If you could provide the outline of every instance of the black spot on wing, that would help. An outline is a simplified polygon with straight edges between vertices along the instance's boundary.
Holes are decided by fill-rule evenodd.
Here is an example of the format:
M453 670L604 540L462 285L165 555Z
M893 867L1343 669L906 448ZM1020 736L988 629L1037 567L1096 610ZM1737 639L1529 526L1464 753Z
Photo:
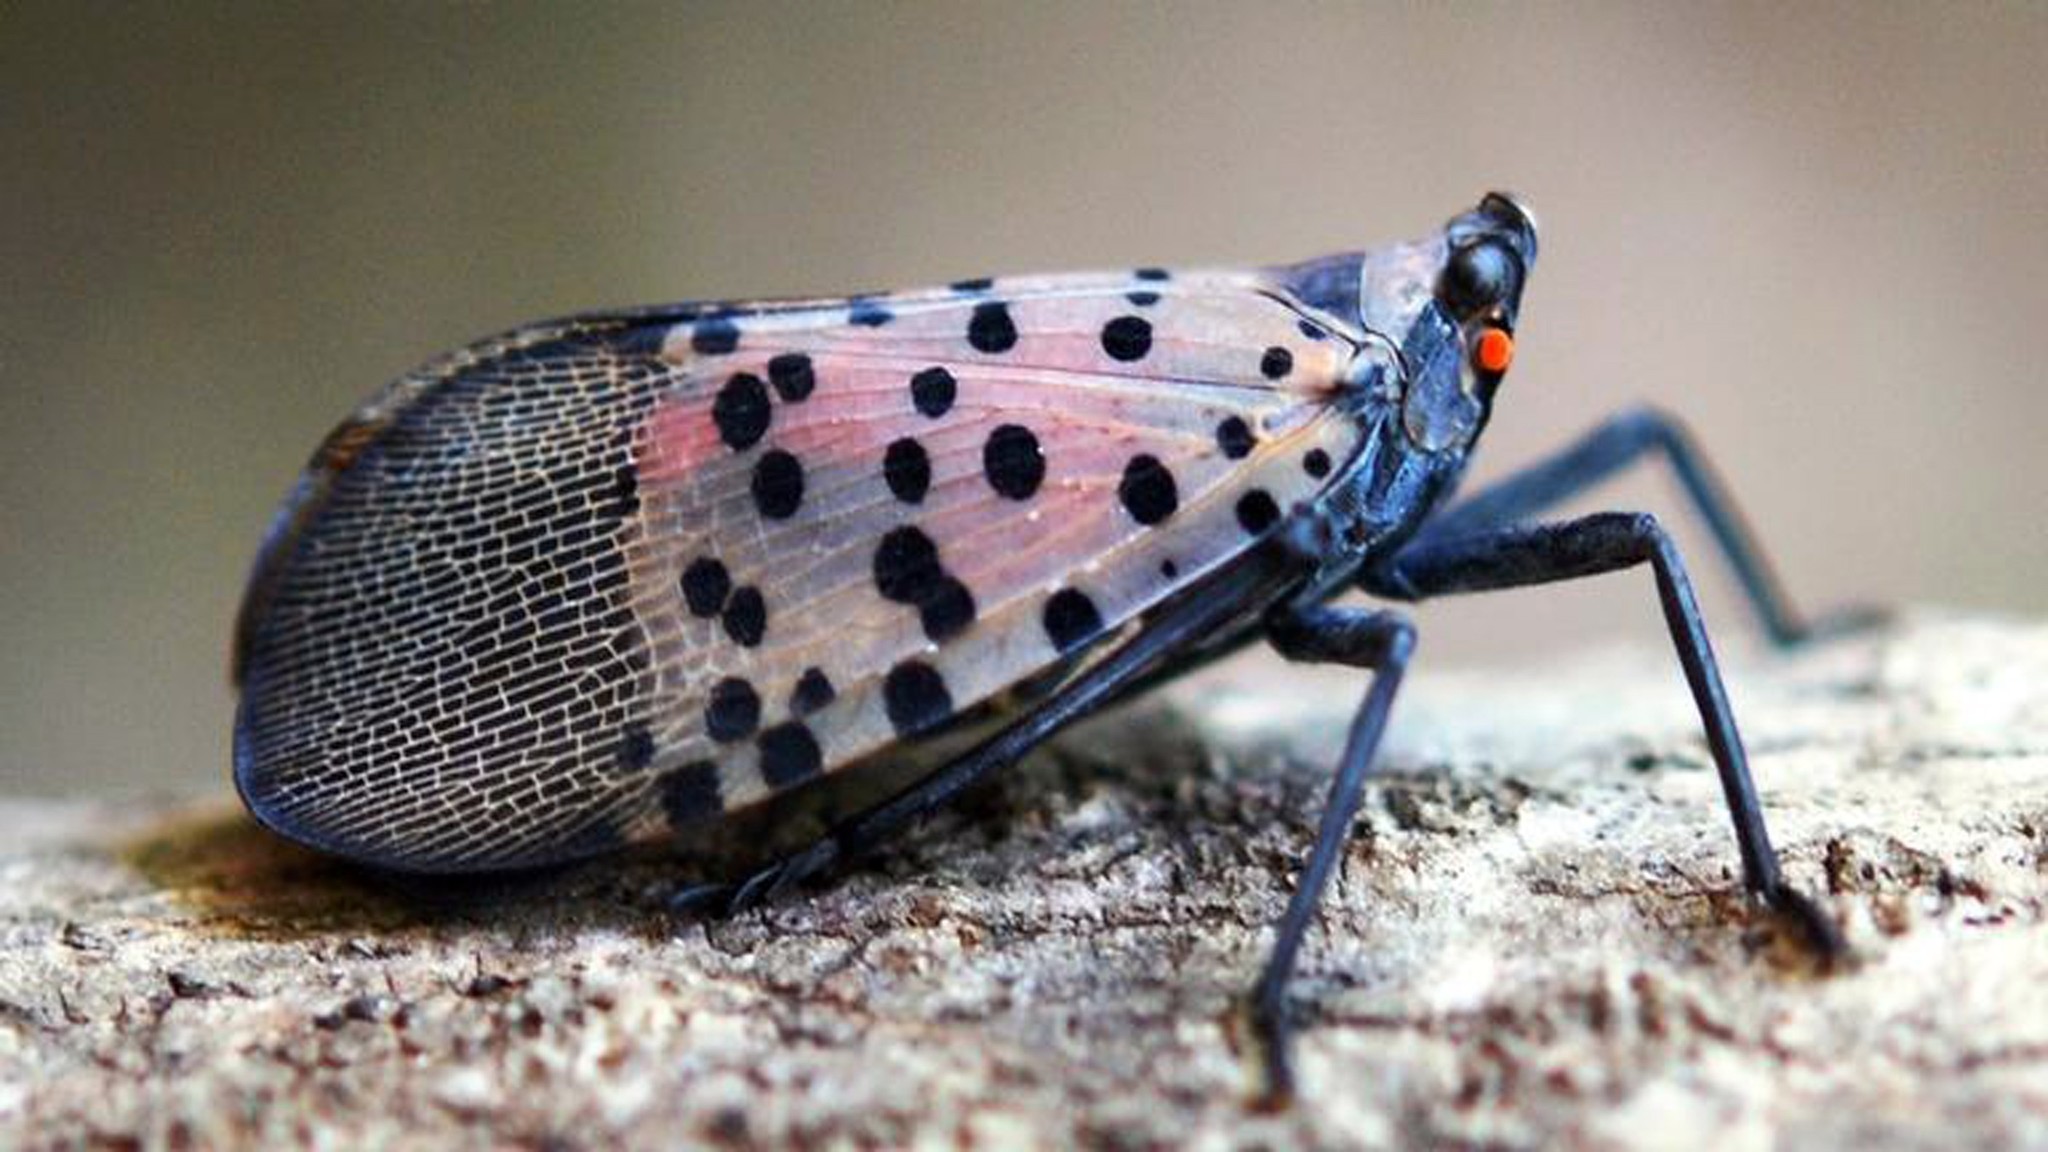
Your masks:
M727 602L722 615L722 624L732 640L743 647L753 647L759 645L764 637L767 617L764 597L757 587L743 586L733 592Z
M857 300L849 308L848 322L856 326L867 327L880 327L889 323L894 317L892 312L878 303L866 300Z
M799 721L790 721L765 730L757 740L761 775L770 787L779 789L789 787L819 775L822 770L822 749L808 726Z
M1119 498L1125 508L1139 524L1156 525L1171 516L1178 507L1177 485L1171 472L1158 458L1149 454L1140 454L1131 458L1126 465L1118 490Z
M742 371L733 375L715 397L712 408L712 417L722 441L734 451L741 451L757 443L767 431L771 417L770 399L767 387L759 377Z
M686 567L680 578L680 584L688 610L697 617L707 618L720 614L731 591L732 584L728 570L723 563L713 557L698 557Z
M891 669L884 680L884 700L886 713L898 736L908 737L927 731L944 723L952 714L953 704L950 692L942 676L937 669L922 661L908 659Z
M970 345L978 351L988 354L999 354L1009 351L1017 343L1018 333L1006 303L993 301L977 305L973 310L967 334Z
M1133 362L1143 359L1150 351L1152 344L1152 326L1147 320L1134 315L1125 315L1113 319L1103 326L1100 336L1100 343L1107 355L1120 362Z
M1066 655L1103 631L1103 619L1093 600L1076 588L1064 588L1049 597L1043 610L1042 623L1048 638L1057 652Z
M1026 500L1038 491L1046 472L1046 463L1038 438L1028 429L1018 424L1003 424L992 430L984 445L983 457L984 473L988 483L998 494L1013 500Z
M1288 375L1293 369L1293 355L1286 347L1272 346L1267 349L1262 357L1260 366L1261 372L1267 379L1278 380Z
M975 601L966 586L947 572L930 537L914 526L903 526L886 533L876 549L872 564L873 577L879 594L893 602L917 608L923 629L931 640L940 641L958 634L973 622L976 614Z
M920 504L929 490L932 477L929 454L915 438L903 437L891 443L885 453L883 468L884 478L891 492L897 499L909 504Z
M794 515L801 505L805 489L805 478L802 465L794 455L782 449L772 449L762 455L756 463L751 480L751 492L760 515L770 519L786 519Z
M1254 489L1240 498L1235 509L1237 518L1242 528L1249 534L1258 535L1271 528L1280 518L1280 511L1273 497L1262 489Z
M724 810L723 796L717 766L709 761L697 761L682 766L663 776L659 785L659 799L665 817L670 826L678 828L701 823L722 815Z
M801 353L785 353L773 357L768 363L769 380L777 395L785 402L802 402L813 393L816 384L814 366L809 356Z
M821 710L831 704L836 697L836 690L829 678L820 668L814 666L808 668L802 673L791 692L789 700L789 711L798 716L807 716Z
M695 353L711 355L731 353L736 348L740 337L740 331L736 323L726 317L711 317L697 322L692 330L691 345Z
M1219 447L1226 457L1233 459L1241 459L1250 454L1255 444L1255 436L1243 418L1233 415L1220 422L1216 430L1216 439Z
M704 719L706 733L716 742L729 743L746 738L756 730L761 716L761 701L750 681L736 677L728 677L714 685L705 706Z
M942 578L930 596L918 603L921 626L930 640L937 642L949 639L963 631L973 623L977 610L974 599L964 583L949 575Z
M897 603L912 604L924 597L932 586L945 577L936 544L920 529L914 526L905 526L888 531L878 545L872 562L873 576L878 590L883 597Z
M957 382L951 373L944 368L935 366L916 373L910 383L913 404L918 412L936 420L950 410L957 396Z

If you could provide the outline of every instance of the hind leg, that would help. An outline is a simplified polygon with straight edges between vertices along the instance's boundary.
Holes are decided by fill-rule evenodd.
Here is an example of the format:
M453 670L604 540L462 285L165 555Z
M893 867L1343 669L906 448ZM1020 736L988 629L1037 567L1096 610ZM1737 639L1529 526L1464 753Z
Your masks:
M1652 569L1659 603L1690 693L1694 699L1734 828L1747 889L1798 924L1816 952L1828 960L1846 951L1838 928L1808 897L1785 883L1766 825L1727 693L1685 565L1673 542L1655 518L1646 514L1604 513L1558 523L1492 529L1451 539L1417 538L1365 579L1381 595L1410 598L1494 590L1584 578L1644 565Z
M1751 607L1772 642L1780 647L1865 626L1882 617L1871 609L1851 609L1808 623L1793 607L1731 495L1717 477L1697 443L1677 418L1652 407L1631 408L1605 421L1571 445L1452 504L1425 524L1415 544L1435 544L1527 521L1584 492L1647 457L1659 454L1667 461L1740 584Z

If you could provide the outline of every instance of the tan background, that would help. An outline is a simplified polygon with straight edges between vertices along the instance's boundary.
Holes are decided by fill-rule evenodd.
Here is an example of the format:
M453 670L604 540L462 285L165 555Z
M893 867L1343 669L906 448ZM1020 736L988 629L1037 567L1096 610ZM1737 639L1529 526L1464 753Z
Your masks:
M1802 599L1936 600L2036 612L2048 606L2048 472L2038 454L2048 397L2035 363L2048 286L2048 8L2013 6L1678 7L996 4L967 5L325 6L299 11L0 7L0 599L0 785L10 792L222 789L227 759L226 635L243 570L269 509L320 434L363 393L429 354L522 319L603 305L706 296L830 292L1034 269L1291 259L1421 231L1497 184L1521 191L1543 217L1545 254L1526 303L1520 360L1489 433L1484 474L1527 458L1635 397L1683 410L1718 455ZM1425 663L1532 658L1589 636L1656 635L1646 586L1617 580L1426 610ZM1603 500L1678 512L1662 482L1647 478ZM1708 608L1730 646L1743 620L1714 572Z

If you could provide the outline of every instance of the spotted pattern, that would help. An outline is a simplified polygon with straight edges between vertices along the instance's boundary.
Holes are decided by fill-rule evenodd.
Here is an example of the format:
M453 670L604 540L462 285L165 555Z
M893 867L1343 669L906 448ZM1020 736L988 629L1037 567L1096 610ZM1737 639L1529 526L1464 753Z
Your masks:
M1066 588L1055 593L1047 599L1042 616L1043 628L1054 649L1063 655L1072 652L1102 632L1104 625L1100 610L1084 592L1074 588Z
M720 615L732 590L732 580L726 567L717 558L701 557L692 561L682 574L680 584L689 612L693 615L706 618Z
M1016 424L1002 424L990 432L983 449L983 470L988 483L997 493L1012 500L1027 500L1037 492L1046 475L1046 460L1037 437L1027 428Z
M1018 334L1007 304L1003 302L990 302L975 306L968 328L968 341L975 350L987 354L1001 354L1009 351L1017 344Z
M768 378L777 396L786 403L798 403L808 398L815 389L816 381L814 367L810 357L801 353L785 353L772 357L767 364Z
M750 682L739 677L727 677L713 686L705 708L704 724L706 732L714 740L727 744L753 735L761 716L761 700Z
M1261 358L1260 369L1262 375L1271 380L1278 380L1288 375L1293 369L1293 355L1285 346L1274 346L1268 348Z
M756 463L751 480L751 491L758 511L765 519L782 520L794 516L802 504L805 486L804 469L796 456L782 449L773 449L761 455Z
M895 529L885 535L875 550L872 568L876 588L885 600L917 608L925 635L934 642L951 639L974 621L977 609L972 595L966 585L946 570L940 560L938 549L929 536L915 526Z
M918 412L931 419L938 419L951 410L957 396L957 381L951 372L942 367L931 367L919 372L911 378L911 393L914 406Z
M1362 424L1326 404L1349 345L1311 328L1263 273L1179 274L1146 269L1092 279L1005 278L962 281L940 290L800 305L723 305L564 336L515 333L512 346L468 352L365 410L363 448L339 449L314 477L322 547L286 551L249 645L237 769L265 822L357 855L434 869L544 862L709 822L904 740L928 737L997 693L1110 636L1190 580L1228 563L1357 446ZM454 809L424 799L452 789L467 798ZM388 780L371 795L348 781Z
M931 464L928 452L916 438L904 437L891 442L884 455L883 475L890 492L900 501L913 505L921 503L929 491L932 478Z
M820 774L823 763L822 750L811 730L802 722L793 721L772 727L761 734L758 741L761 774L770 786L778 789L790 787Z
M880 327L890 322L895 317L888 309L873 301L861 300L853 303L848 312L848 322L853 325L863 327Z
M1153 339L1152 327L1149 321L1135 315L1124 315L1109 321L1102 329L1100 340L1104 352L1113 360L1126 363L1142 360L1150 352Z
M757 587L747 586L736 589L727 600L721 618L724 629L734 643L747 648L758 646L765 636L767 624L767 610L764 595Z
M1158 457L1148 454L1140 454L1131 458L1126 465L1118 488L1118 497L1124 508L1138 523L1150 526L1163 522L1177 510L1179 500L1177 486L1173 474Z
M943 675L930 664L919 660L907 660L891 669L884 681L885 708L890 723L899 736L914 736L935 728L950 718L955 707Z
M1249 456L1255 445L1255 438L1249 426L1243 418L1233 415L1220 422L1216 429L1216 440L1219 448L1227 458L1235 460Z
M691 335L691 347L701 355L719 355L733 352L737 347L740 336L739 328L731 319L715 317L698 322Z
M683 828L711 820L723 814L724 802L717 763L709 760L700 760L681 766L665 776L660 784L660 803L665 821L671 828Z
M821 710L831 704L837 695L835 687L825 672L814 665L804 671L791 691L788 708L793 715L807 716Z
M1249 535L1261 535L1280 520L1280 511L1273 497L1263 489L1255 489L1244 494L1237 503L1235 509L1238 522Z
M758 376L742 372L734 374L720 391L712 407L712 418L723 442L734 451L743 451L760 441L767 431L771 417L770 401L767 387Z

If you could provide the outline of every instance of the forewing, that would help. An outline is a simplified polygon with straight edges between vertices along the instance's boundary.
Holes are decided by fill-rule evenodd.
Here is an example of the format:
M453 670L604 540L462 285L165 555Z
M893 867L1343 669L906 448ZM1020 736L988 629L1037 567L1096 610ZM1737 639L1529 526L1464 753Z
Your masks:
M239 777L257 812L305 840L414 867L481 867L559 857L714 817L944 726L965 709L1057 663L1246 549L1355 451L1360 431L1330 403L1350 346L1254 274L1051 278L674 321L640 319L466 364L410 402L325 488L317 513L298 526L250 647Z

